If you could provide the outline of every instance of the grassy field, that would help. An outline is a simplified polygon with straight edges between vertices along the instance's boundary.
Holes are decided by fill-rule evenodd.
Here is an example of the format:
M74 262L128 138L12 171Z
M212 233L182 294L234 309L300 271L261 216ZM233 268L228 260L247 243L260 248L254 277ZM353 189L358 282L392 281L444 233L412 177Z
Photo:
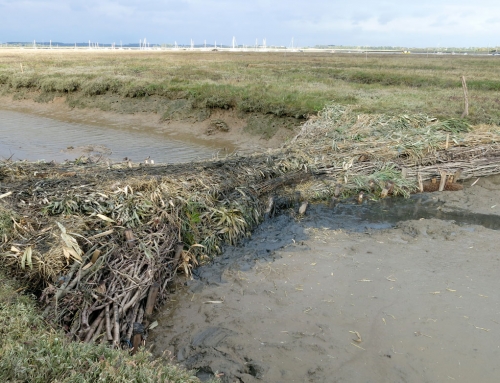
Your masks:
M65 96L70 107L92 107L124 113L145 112L157 113L164 119L208 118L212 109L228 109L237 111L243 119L258 115L274 118L287 118L292 123L318 111L328 104L334 103L355 105L355 111L371 113L403 114L424 113L443 119L460 117L463 109L462 75L466 77L469 90L469 122L473 124L483 123L500 125L500 58L492 56L436 55L431 56L410 54L379 55L316 53L196 52L106 51L17 50L0 50L0 93L19 99L30 98L40 102L50 101L56 96Z

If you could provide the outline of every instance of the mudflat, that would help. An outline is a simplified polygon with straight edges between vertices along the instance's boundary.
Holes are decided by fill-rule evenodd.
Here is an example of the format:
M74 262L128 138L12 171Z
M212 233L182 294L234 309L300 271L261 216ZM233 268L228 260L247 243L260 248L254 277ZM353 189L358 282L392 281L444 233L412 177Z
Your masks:
M423 202L416 203L410 221L401 217L396 225L384 226L384 217L351 214L350 218L342 214L343 207L314 206L301 218L286 214L265 222L243 246L227 249L220 258L196 271L196 278L182 286L158 315L159 325L149 337L155 353L171 352L174 359L192 368L197 368L201 379L218 374L224 382L446 382L498 382L498 361L500 354L500 304L498 298L500 201L498 195L500 176L467 181L463 191L428 194ZM396 215L397 204L387 204L387 217ZM460 220L450 221L446 212L459 212ZM433 209L437 218L429 218L428 212Z

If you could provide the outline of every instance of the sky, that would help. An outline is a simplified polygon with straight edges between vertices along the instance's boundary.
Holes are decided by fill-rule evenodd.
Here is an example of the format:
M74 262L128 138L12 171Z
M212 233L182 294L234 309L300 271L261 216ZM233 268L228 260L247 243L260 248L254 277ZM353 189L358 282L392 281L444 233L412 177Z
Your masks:
M261 45L265 37L268 46L290 46L299 47L322 45L424 47L500 47L500 0L412 0L386 1L362 0L131 0L0 0L0 42L27 41L54 41L68 43L81 42L118 43L137 43L145 38L152 44L190 44L191 38L195 44L231 44L234 35L237 44L254 45L257 40Z

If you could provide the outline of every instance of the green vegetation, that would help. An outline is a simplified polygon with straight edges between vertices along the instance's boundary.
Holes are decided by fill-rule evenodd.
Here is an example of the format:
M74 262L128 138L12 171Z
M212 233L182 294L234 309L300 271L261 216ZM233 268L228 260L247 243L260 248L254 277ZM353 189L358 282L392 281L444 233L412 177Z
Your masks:
M40 316L34 301L31 297L19 294L15 283L1 272L0 282L0 381L7 382L97 382L171 382L182 383L199 382L191 373L173 365L168 358L153 359L150 353L144 350L131 357L125 351L113 350L104 345L96 345L84 343L68 342L62 333L49 328Z
M13 230L13 222L12 217L16 217L17 219L17 215L13 212L8 210L1 205L0 206L0 244L2 241L6 242L11 235Z
M212 109L233 110L244 118L268 116L291 119L285 125L313 114L332 103L354 106L354 111L366 113L407 114L424 113L443 119L459 118L463 110L461 75L466 77L469 90L470 114L466 122L473 124L500 124L500 100L497 93L500 89L500 79L498 75L500 60L494 56L432 55L376 55L324 53L187 52L77 51L57 51L7 50L0 53L0 94L13 95L16 99L29 98L45 103L57 96L64 96L71 107L93 107L123 113L147 112L158 113L164 119L208 118ZM256 129L254 124L248 129L266 137L273 136L271 131L263 134L260 126ZM272 120L266 126L271 129Z

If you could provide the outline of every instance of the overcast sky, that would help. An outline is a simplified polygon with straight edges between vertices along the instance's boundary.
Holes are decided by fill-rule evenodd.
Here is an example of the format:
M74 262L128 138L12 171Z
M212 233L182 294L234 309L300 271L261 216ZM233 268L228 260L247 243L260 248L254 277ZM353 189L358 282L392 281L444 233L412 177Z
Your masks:
M500 46L500 0L411 0L387 1L363 0L114 0L0 0L0 42L17 41L54 41L71 43L76 42L124 43L137 42L145 38L152 43L168 43L189 44L191 39L197 44L201 44L206 40L207 44L230 44L234 35L238 44L253 45L258 38L260 45L265 37L268 45L279 45L290 46L293 37L295 46L310 46L327 44L365 46L441 47Z

